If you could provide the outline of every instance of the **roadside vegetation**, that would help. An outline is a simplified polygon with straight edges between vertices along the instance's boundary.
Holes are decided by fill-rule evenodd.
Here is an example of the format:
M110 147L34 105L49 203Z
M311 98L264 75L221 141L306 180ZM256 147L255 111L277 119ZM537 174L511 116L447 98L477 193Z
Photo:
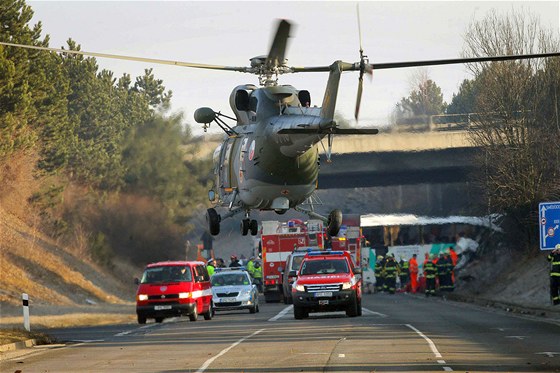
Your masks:
M84 302L83 298L112 303L124 303L120 296L105 291L101 279L95 281L90 277L96 268L116 274L112 280L131 282L130 274L147 262L196 256L196 252L186 252L183 239L193 227L185 223L197 210L205 207L210 161L186 156L198 152L202 140L193 137L181 114L169 111L172 94L149 68L142 76L134 77L127 74L117 77L111 71L99 69L95 58L0 46L0 268L1 278L0 301L18 305L22 289L35 301L69 304ZM34 11L24 0L0 1L0 41L49 47L49 36L42 37L42 23L30 24ZM80 44L69 36L65 49L80 50ZM42 285L46 278L54 279L55 286Z

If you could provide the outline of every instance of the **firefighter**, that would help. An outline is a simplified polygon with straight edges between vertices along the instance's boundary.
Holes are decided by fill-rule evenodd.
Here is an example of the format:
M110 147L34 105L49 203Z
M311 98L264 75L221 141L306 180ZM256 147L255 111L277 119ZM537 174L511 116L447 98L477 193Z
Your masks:
M241 267L241 265L238 258L234 253L232 256L231 254L230 261L231 261L229 267L232 268L237 268Z
M401 290L406 291L407 291L407 287L409 282L409 262L404 260L403 260L402 256L401 259L399 263L400 271L399 277L400 279L401 287L400 285Z
M396 289L396 278L399 273L399 267L394 257L394 254L388 254L387 259L384 266L384 274L385 272L384 280L384 290L390 294L394 294Z
M450 292L454 291L454 281L455 283L454 275L454 271L455 263L457 263L453 261L453 257L451 255L451 248L447 248L449 249L446 249L445 254L447 265L446 277L447 281L447 291L451 291Z
M432 253L424 263L424 274L426 281L426 286L425 293L426 297L431 296L429 295L435 296L436 280L436 275L437 269L433 261L434 256Z
M547 256L547 261L551 262L550 275L550 292L553 305L557 305L560 304L560 244L557 244L552 252Z
M439 281L439 290L443 291L447 291L448 285L447 276L447 261L445 257L443 250L441 253L440 251L439 257L435 263L437 272L437 277Z
M382 254L377 256L377 261L376 261L374 273L376 281L375 288L375 292L381 292L383 289L383 278L382 274L383 268L383 258Z

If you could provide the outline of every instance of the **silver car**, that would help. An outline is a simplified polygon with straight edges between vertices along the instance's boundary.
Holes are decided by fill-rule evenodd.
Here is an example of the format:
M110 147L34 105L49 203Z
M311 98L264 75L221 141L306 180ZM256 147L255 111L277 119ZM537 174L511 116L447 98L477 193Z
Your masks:
M259 312L258 293L256 285L252 283L251 276L244 270L235 269L231 270L226 269L215 273L211 276L214 310L218 311L225 310L232 310L249 309L250 313L254 313Z

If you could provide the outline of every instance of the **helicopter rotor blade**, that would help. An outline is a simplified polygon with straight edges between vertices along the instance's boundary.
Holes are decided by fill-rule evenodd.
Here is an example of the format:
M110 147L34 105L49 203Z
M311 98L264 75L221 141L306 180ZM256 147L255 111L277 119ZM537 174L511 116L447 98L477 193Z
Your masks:
M19 44L4 42L0 42L1 45L47 51L52 52L63 53L93 57L115 59L149 63L171 65L176 66L196 68L217 70L221 70L243 72L250 72L248 67L241 67L214 65L167 60L131 56L110 54L103 53L72 50L63 49L30 45Z
M551 52L549 53L514 55L491 56L481 57L473 57L449 59L428 60L418 61L395 62L383 63L375 63L369 65L374 70L399 68L429 66L472 63L482 62L501 61L516 60L551 57L560 57L560 52Z
M266 63L268 67L275 67L280 65L284 63L286 49L287 45L287 41L290 36L290 32L291 24L285 20L281 20L278 25L278 27L269 52Z
M359 112L361 103L363 87L363 74L361 71L360 74L358 88L356 102L355 111L354 116L355 120L358 120Z

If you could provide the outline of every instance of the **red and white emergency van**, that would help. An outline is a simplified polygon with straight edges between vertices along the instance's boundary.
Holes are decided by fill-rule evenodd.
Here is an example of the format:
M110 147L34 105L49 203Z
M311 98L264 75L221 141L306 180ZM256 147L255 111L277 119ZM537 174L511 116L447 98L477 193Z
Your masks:
M323 243L323 222L320 220L310 220L306 222L298 219L293 219L286 222L272 221L263 221L262 225L260 249L261 249L264 287L263 291L266 302L281 301L283 297L282 284L282 272L279 270L284 270L287 257L295 250L301 247L313 248L319 250L324 248Z
M189 316L190 321L196 321L200 313L206 320L210 320L213 314L211 281L203 261L168 261L148 264L145 269L141 279L135 279L138 286L136 297L136 311L139 324L145 324L148 318L154 318L156 322L160 323L167 317L185 315Z

